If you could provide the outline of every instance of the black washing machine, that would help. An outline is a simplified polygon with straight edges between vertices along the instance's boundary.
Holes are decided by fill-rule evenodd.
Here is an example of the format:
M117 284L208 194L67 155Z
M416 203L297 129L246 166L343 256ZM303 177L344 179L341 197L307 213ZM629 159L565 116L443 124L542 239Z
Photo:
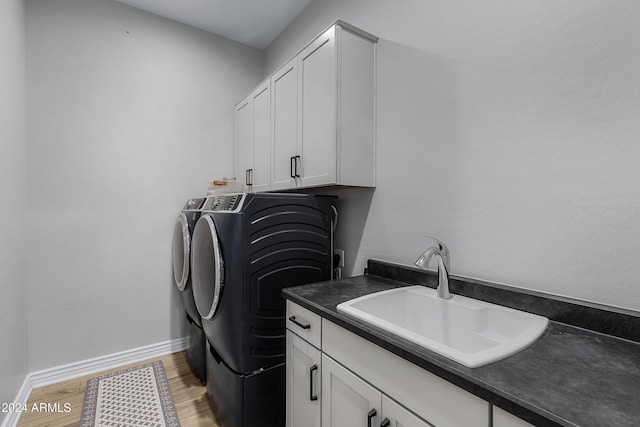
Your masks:
M203 319L203 327L207 340L207 391L212 408L222 427L283 427L285 423L285 302L281 295L281 288L331 279L332 241L331 225L333 197L293 194L258 193L220 196L208 198L194 231L192 245L193 288L197 308Z
M202 383L206 383L206 340L202 326L202 320L195 303L193 292L191 272L191 246L192 236L196 223L200 217L205 198L189 199L184 206L182 212L175 222L172 249L172 266L174 282L181 294L185 311L187 334L187 342L186 359L193 373Z

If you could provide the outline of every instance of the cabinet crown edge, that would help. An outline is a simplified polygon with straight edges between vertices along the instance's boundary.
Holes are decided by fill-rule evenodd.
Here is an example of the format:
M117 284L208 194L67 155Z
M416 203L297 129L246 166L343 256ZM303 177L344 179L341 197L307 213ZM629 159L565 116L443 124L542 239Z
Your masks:
M376 43L379 41L379 37L359 28L340 19L336 19L333 23L326 27L308 42L281 64L272 72L261 80L261 82L256 85L234 104L235 109L238 105L245 101L246 98L274 75L280 68L288 63L292 60L311 44L320 37L328 30L333 27L340 28L345 30L371 41L371 42Z
M340 19L338 19L329 26L323 30L324 31L319 34L323 34L325 31L334 26L347 30L351 32L369 40L375 43L379 41L378 37L370 33L344 21Z

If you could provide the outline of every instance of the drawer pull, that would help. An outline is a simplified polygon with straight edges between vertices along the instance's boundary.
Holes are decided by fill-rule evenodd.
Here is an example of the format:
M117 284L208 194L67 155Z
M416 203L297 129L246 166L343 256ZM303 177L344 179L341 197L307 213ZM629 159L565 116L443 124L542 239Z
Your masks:
M308 324L304 324L296 320L295 316L291 316L290 315L289 320L303 329L310 329L312 325Z
M389 427L391 424L390 420L387 418L385 418L380 425L380 427Z
M372 409L368 412L367 417L367 427L372 427L372 419L377 416L377 411L376 409Z
M315 363L314 365L310 367L309 371L310 377L310 388L309 397L310 401L314 401L318 400L318 396L313 394L314 387L313 384L313 372L318 370L318 367Z

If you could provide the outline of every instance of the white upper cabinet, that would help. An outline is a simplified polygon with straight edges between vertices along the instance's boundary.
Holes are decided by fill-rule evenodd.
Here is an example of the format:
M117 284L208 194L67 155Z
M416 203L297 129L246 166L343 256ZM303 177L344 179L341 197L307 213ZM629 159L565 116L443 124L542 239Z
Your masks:
M342 21L338 21L310 43L269 78L270 88L270 185L268 189L277 190L336 185L374 187L376 175L375 95L376 87L375 75L377 38ZM241 177L245 174L250 177L249 167L242 163L243 156L238 153L237 174ZM246 142L240 138L244 135L238 131L236 143L237 151L245 150ZM257 168L254 164L254 177L252 191L263 191L256 184ZM254 153L257 153L258 141L254 140Z
M303 50L298 57L300 72L301 133L299 150L301 170L298 186L305 187L324 185L339 185L371 187L375 186L376 139L375 132L375 85L375 50L377 39L339 21Z
M245 183L244 191L248 191L246 180L248 180L248 171L253 168L253 126L252 107L250 103L251 96L248 96L236 105L235 110L235 125L236 147L236 175L237 179Z
M237 179L244 182L244 191L253 192L266 191L270 189L271 165L270 159L271 121L271 102L270 81L265 81L248 96L236 105L236 173Z
M250 175L252 188L253 192L265 191L270 189L270 176L271 164L270 160L271 120L271 95L269 82L266 82L253 92L254 114L253 122L254 124L254 144L253 157L254 161L253 168Z
M337 183L337 160L336 156L337 140L337 61L335 43L336 28L332 27L302 51L298 57L298 62L300 69L300 87L301 123L298 149L299 159L299 180L298 185L305 187Z
M273 92L271 108L272 113L272 137L271 141L272 169L271 186L273 190L293 188L296 184L296 173L299 132L298 119L299 110L298 105L298 71L297 58L294 58L278 70L271 78Z

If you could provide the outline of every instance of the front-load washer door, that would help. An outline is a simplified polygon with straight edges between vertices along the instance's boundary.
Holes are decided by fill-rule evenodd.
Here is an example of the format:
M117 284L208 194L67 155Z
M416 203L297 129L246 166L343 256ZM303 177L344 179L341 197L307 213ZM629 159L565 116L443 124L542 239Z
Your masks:
M196 306L201 316L207 320L211 319L215 314L219 304L224 283L224 264L215 225L210 216L204 215L197 221L192 238L192 284Z
M175 286L181 291L183 291L187 285L189 275L190 255L190 248L191 238L186 215L183 212L177 219L175 223L172 246L172 266Z

